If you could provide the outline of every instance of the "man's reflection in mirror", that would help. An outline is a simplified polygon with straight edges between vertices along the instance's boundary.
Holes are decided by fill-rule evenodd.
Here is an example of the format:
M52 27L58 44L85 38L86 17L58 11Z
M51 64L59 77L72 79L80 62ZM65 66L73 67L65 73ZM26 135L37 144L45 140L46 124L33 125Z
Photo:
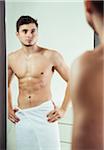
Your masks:
M58 125L58 119L63 117L67 109L69 102L70 97L69 78L69 69L64 60L62 55L58 51L45 48L41 47L37 45L38 39L38 21L33 18L29 16L21 16L18 20L16 24L16 30L17 30L16 34L18 38L21 43L21 48L9 54L8 59L8 116L9 120L15 124L16 132L16 149L19 150L60 150L60 139ZM62 105L58 108L55 104L52 98L51 89L51 80L55 71L57 71L62 78L66 81L66 87L65 94ZM11 93L11 83L13 76L16 76L18 80L18 87L19 91L18 100L18 106L13 109L12 103L13 101Z

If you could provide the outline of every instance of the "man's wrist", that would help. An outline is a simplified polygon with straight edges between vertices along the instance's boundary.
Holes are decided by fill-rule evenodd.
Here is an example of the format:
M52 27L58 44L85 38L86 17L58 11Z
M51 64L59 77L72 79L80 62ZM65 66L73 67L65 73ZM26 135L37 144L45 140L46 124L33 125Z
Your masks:
M62 109L65 113L67 109L66 107L62 105L61 107L61 111Z
M13 110L12 106L8 106L8 110Z

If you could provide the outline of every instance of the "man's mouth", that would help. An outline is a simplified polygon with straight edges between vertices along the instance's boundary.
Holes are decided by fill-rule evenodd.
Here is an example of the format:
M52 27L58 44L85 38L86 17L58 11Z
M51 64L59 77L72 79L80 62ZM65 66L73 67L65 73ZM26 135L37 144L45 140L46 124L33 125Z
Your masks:
M31 43L33 41L31 40L26 40L26 42Z

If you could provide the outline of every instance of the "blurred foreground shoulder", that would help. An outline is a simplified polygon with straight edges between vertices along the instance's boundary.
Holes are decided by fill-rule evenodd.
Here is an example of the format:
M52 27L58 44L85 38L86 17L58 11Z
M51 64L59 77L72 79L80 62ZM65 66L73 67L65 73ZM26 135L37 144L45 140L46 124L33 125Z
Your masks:
M84 65L90 58L93 53L93 52L94 51L91 50L87 51L82 54L78 57L76 58L72 64L71 69L75 69L77 67L81 67L81 65Z

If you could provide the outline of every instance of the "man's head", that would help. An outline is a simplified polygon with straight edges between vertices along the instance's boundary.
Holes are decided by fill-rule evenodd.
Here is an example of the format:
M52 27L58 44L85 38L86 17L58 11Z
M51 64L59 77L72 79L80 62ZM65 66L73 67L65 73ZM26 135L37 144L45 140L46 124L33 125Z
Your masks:
M37 20L36 20L33 18L29 16L21 16L17 21L16 25L17 35L19 39L22 44L22 45L27 46L27 47L32 46L37 42L38 34L38 24Z
M37 20L36 20L33 18L29 16L22 16L17 20L16 27L17 32L19 32L19 29L21 25L28 24L32 23L36 25L37 29L38 28L38 24Z
M102 0L85 0L86 15L87 20L89 24L94 30L95 32L99 34L98 27L99 22L103 25L104 14L103 13L103 7L104 1Z

